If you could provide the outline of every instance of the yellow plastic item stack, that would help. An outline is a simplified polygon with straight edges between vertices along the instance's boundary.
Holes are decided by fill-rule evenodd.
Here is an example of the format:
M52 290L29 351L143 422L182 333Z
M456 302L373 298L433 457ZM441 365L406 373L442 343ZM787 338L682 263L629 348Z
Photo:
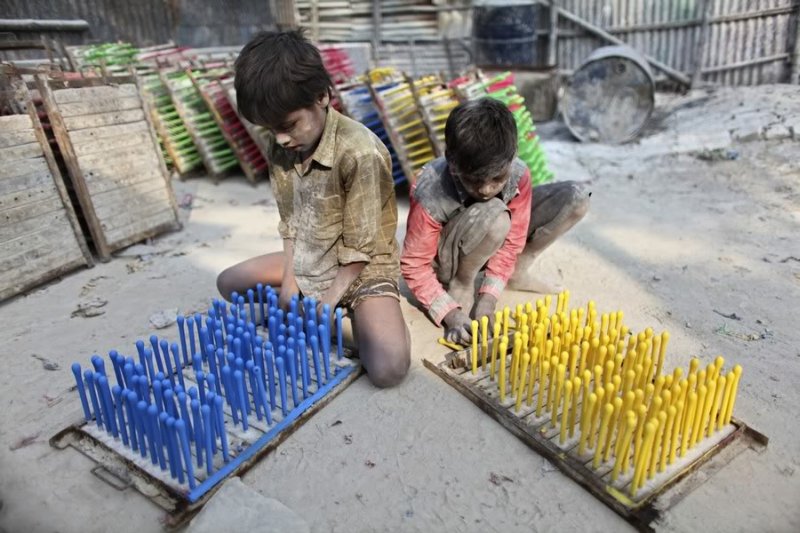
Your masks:
M417 106L411 85L406 79L390 69L381 69L380 72L374 71L370 73L371 85L387 131L400 160L409 179L425 164L435 158L435 152L420 110Z
M450 113L459 103L455 92L450 88L437 76L427 76L414 81L415 89L423 117L429 128L437 156L443 156L445 149L445 124Z

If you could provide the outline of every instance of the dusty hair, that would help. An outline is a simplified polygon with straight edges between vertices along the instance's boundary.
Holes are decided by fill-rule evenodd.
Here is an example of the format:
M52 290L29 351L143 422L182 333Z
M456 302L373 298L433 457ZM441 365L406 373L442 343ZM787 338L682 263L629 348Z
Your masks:
M319 97L328 93L332 85L331 80L323 64L319 51L304 35L302 30L280 32L259 32L242 49L235 63L235 85L239 112L248 120L256 124L272 128L279 127L288 114L300 109L312 106Z
M454 108L446 121L445 132L446 158L456 171L476 179L490 179L509 165L517 153L517 129L513 115L502 102L487 97L463 103Z

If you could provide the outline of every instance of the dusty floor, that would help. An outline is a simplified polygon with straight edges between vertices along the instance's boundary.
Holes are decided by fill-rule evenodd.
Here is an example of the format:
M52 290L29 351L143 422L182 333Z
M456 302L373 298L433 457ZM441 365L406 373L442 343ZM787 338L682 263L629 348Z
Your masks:
M542 275L571 289L575 303L595 299L599 308L625 311L626 322L635 329L649 325L672 333L667 365L685 365L695 353L706 362L718 354L745 367L736 414L771 438L765 453L745 452L667 513L655 527L661 531L800 531L800 410L800 329L800 142L789 140L740 142L727 125L731 106L713 97L686 108L691 99L666 99L650 136L637 145L622 147L585 146L558 139L545 144L557 177L591 179L593 205L587 219L541 258ZM0 306L3 335L0 382L0 528L7 533L136 531L159 531L162 512L135 491L115 491L90 474L91 462L76 452L53 450L47 439L80 415L69 365L114 348L128 347L152 331L147 318L161 310L200 311L215 294L215 274L236 260L280 248L274 204L266 183L254 189L239 177L216 186L204 179L175 184L179 203L191 196L191 209L181 208L184 230L128 250L109 263L75 273ZM627 531L629 525L422 366L421 359L436 350L437 329L418 311L403 301L414 344L412 371L401 387L377 391L362 377L244 477L244 483L298 511L315 531ZM772 111L767 98L747 93L749 118L767 128ZM72 316L81 303L93 303L98 316ZM506 293L505 303L527 302L531 295ZM800 112L795 108L779 120L798 123ZM735 161L715 158L731 148L739 154ZM548 129L553 138L564 139L556 127ZM401 198L401 220L407 211L407 199Z

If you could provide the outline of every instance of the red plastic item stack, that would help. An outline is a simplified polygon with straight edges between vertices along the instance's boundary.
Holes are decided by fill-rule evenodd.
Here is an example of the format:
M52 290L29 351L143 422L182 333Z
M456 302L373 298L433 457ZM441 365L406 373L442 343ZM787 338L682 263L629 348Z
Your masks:
M213 111L216 116L218 124L229 143L233 148L246 175L250 181L255 182L266 176L268 164L259 148L253 140L226 96L225 91L218 78L202 85L202 90L213 105Z

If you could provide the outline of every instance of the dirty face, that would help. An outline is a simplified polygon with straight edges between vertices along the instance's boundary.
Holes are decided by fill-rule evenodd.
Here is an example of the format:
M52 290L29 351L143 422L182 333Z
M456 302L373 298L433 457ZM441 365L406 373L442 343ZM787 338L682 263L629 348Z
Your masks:
M317 146L324 130L329 100L328 94L324 94L317 99L312 106L293 111L287 115L281 123L271 128L278 144L288 151L300 153L304 157L310 155Z
M470 197L478 201L486 201L498 195L502 190L510 177L511 163L497 171L484 174L468 174L459 172L451 163L450 168L450 173L456 177Z

